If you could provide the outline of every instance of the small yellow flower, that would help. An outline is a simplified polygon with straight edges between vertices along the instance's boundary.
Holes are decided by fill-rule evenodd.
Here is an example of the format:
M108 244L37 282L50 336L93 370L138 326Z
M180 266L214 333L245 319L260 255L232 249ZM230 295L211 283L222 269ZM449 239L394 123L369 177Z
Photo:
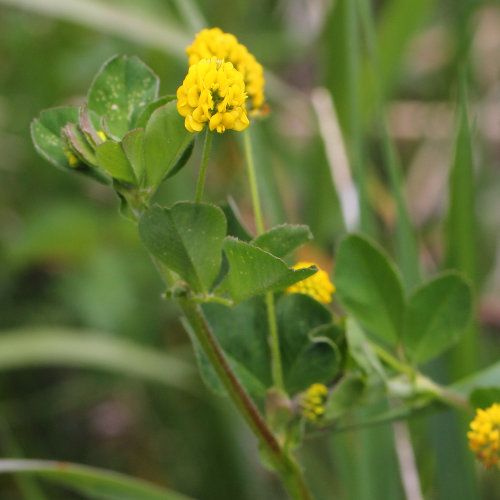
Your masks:
M309 295L318 301L324 304L330 303L332 300L332 295L335 291L335 287L329 278L328 274L316 264L311 262L299 262L292 267L295 269L303 269L315 265L318 267L318 271L313 275L303 280L296 283L285 290L285 293L300 293Z
M79 160L67 146L64 150L64 153L69 162L69 166L73 168L74 167L75 167L79 164Z
M322 418L325 410L324 405L328 395L328 390L326 386L319 383L315 383L310 386L302 396L300 402L300 407L303 417L309 421L316 422Z
M97 134L100 139L104 142L107 141L107 137L105 133L103 132L105 131L100 130L96 132L98 133Z
M500 454L499 450L500 446L500 404L495 403L487 409L478 409L475 417L470 426L471 430L467 434L470 449L475 453L477 458L488 468L498 464L500 469Z
M234 67L232 63L219 61L214 58L209 60L203 59L191 66L183 83L177 91L177 109L180 114L185 117L185 126L189 132L200 132L208 121L210 130L216 130L221 133L228 129L239 131L244 130L249 124L245 104L247 96L242 75Z
M258 112L264 103L264 95L263 91L265 82L263 75L263 67L247 49L245 46L238 42L237 38L233 35L225 32L218 28L205 29L196 35L195 40L192 45L187 48L186 52L189 58L188 62L190 66L198 62L203 59L209 59L213 57L219 60L227 61L232 63L236 69L242 73L246 87L246 90L249 96L252 113Z

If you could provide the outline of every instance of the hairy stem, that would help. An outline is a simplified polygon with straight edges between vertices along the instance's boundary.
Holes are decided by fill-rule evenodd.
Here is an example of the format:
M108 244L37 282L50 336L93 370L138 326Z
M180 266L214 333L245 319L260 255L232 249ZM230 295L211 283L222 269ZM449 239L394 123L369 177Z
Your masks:
M250 397L234 373L227 359L194 297L177 297L176 300L209 361L229 395L234 404L258 440L260 446L273 468L281 478L292 500L313 500L305 482L301 469L291 454L283 449ZM175 281L169 269L159 260L152 256L152 260L167 286L173 286Z
M204 316L199 306L186 298L178 298L177 301L181 308L204 352L235 405L257 438L261 448L277 473L279 474L291 498L295 500L312 500L299 466L291 455L283 450L280 444L251 399L235 375Z

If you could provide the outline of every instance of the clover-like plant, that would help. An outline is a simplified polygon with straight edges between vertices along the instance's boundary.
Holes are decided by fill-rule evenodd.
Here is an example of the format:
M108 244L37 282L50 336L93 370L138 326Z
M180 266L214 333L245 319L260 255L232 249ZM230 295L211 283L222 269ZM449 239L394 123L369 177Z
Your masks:
M262 113L264 102L262 67L236 38L217 29L202 31L188 50L190 68L176 95L158 96L159 78L136 57L116 56L106 62L92 82L86 101L79 107L65 107L46 110L32 123L32 137L38 152L57 167L86 175L111 187L121 200L121 212L137 225L139 235L166 285L166 298L177 303L197 357L202 377L212 391L229 397L256 436L264 463L280 476L292 499L313 498L293 453L305 435L351 427L353 415L381 400L392 402L391 409L356 423L361 426L401 418L421 411L448 405L470 410L467 397L476 386L474 382L445 388L425 376L418 368L457 342L469 321L473 309L471 287L458 273L450 272L437 276L407 295L399 272L389 256L376 244L360 234L346 235L336 251L335 288L326 272L311 262L292 263L289 255L313 238L307 226L286 224L264 229L248 128ZM214 134L242 132L257 234L248 233L232 204L218 206L202 202L210 145ZM199 133L206 134L195 200L181 201L167 208L151 203L157 188L186 165ZM494 436L484 439L484 415L471 431L472 448L493 463ZM342 315L328 307L335 289Z

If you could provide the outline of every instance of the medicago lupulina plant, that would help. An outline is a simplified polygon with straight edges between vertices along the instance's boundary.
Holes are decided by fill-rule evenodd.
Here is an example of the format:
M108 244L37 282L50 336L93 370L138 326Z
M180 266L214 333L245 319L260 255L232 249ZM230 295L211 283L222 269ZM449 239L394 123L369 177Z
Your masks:
M138 233L164 281L167 300L176 301L197 357L202 378L213 392L229 397L256 437L263 462L280 476L290 496L295 499L313 498L293 451L308 434L331 431L406 418L419 411L452 406L471 412L478 397L485 407L492 403L489 388L477 388L473 381L443 387L422 374L418 367L441 353L460 339L473 310L470 286L460 275L451 271L440 275L406 295L398 268L377 244L358 234L344 236L336 252L335 287L326 272L311 262L293 262L289 255L312 239L311 231L304 225L283 224L266 230L263 222L249 130L265 112L263 68L251 53L232 35L215 28L201 31L187 51L190 69L175 95L158 96L159 78L136 57L116 56L106 62L94 78L84 105L45 110L32 124L32 138L39 153L59 168L88 176L116 191L121 203L121 213L138 226ZM257 234L251 234L244 226L233 203L217 206L202 201L212 138L223 133L241 133ZM158 188L187 164L196 140L204 134L203 149L195 200L181 201L165 208L151 202ZM497 405L476 417L469 434L472 450L489 466L498 460L499 425ZM382 400L390 402L385 411L366 420L352 419L356 412ZM343 313L335 313L329 308L333 293Z

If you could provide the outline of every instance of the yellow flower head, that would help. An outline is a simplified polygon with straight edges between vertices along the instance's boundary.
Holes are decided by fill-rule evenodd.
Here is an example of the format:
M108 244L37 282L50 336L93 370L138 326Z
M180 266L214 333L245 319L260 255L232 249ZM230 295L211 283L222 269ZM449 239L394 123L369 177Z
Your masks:
M208 121L210 130L216 130L221 133L228 129L239 131L244 130L249 124L245 104L247 96L242 75L234 67L232 63L220 61L214 58L208 60L203 59L191 66L183 83L177 90L177 109L180 114L185 117L185 126L189 132L200 132Z
M475 453L477 458L487 467L491 467L496 464L500 467L499 458L500 460L500 404L495 403L486 410L478 409L475 417L470 426L471 430L467 433L470 449Z
M240 44L234 35L224 32L218 28L211 29L205 29L196 35L195 40L186 50L188 57L190 66L197 63L203 59L209 59L213 57L219 60L227 61L232 63L236 69L242 73L249 97L252 110L256 112L261 108L264 102L264 95L263 91L265 82L263 75L263 66L257 62L254 56L250 53L244 45Z
M329 278L328 274L316 264L311 262L299 262L292 267L295 269L303 269L315 265L318 267L318 271L313 275L303 280L296 283L285 290L285 293L300 293L309 295L318 301L325 304L330 303L332 299L332 295L335 291L335 287Z
M302 396L300 402L300 407L303 417L310 421L315 422L321 419L325 411L324 407L328 394L328 390L326 386L319 383L315 383L310 386Z

